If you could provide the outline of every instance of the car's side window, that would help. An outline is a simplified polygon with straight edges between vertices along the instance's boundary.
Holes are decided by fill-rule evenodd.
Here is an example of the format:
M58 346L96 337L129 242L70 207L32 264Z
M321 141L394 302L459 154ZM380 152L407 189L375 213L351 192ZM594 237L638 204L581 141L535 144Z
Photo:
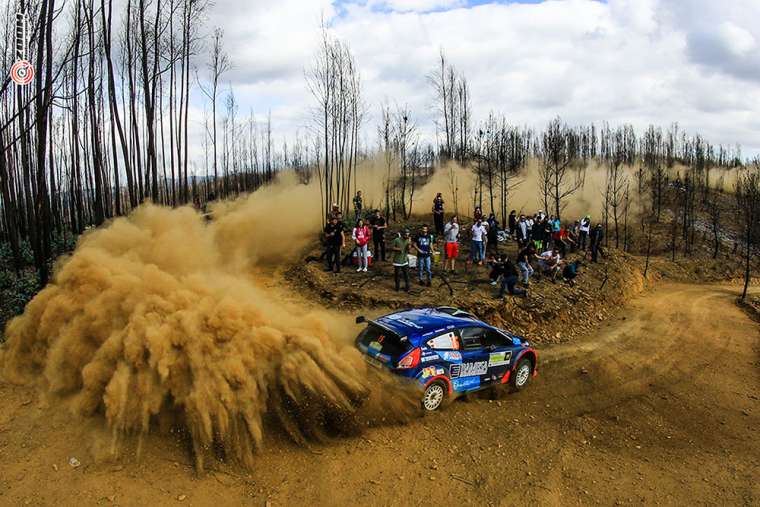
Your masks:
M429 348L435 350L459 350L460 346L460 341L456 334L452 332L448 332L428 340L426 343Z
M492 329L488 329L484 334L484 342L485 346L493 346L500 347L509 346L513 343L505 336L501 333L497 331Z
M461 343L464 350L476 350L482 348L484 343L484 335L485 329L478 327L468 327L460 330Z

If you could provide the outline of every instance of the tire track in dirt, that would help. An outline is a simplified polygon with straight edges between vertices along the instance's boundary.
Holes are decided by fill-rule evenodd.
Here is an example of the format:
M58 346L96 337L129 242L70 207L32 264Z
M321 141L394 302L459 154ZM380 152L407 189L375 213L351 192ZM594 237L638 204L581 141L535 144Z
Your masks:
M184 494L189 505L266 504L310 504L425 505L451 503L487 505L629 503L715 505L757 505L760 501L760 436L760 355L759 326L734 305L736 290L729 286L665 285L635 299L602 329L574 345L560 345L542 349L540 375L528 391L490 401L484 396L450 404L445 410L405 425L370 429L361 437L340 439L306 450L275 436L255 458L251 474L223 461L210 462L211 473L195 478L180 440L173 436L149 435L144 439L142 457L128 452L118 460L99 460L89 429L78 428L65 414L37 402L33 389L0 384L0 403L12 407L0 421L0 478L0 505L101 504L138 505L171 503ZM71 470L65 460L75 454L85 465Z

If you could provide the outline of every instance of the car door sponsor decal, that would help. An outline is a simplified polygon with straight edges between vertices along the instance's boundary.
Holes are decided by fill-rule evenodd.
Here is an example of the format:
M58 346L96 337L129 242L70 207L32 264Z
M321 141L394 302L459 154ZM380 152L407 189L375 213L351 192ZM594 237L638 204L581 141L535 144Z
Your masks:
M480 386L480 378L476 376L472 377L458 378L452 381L453 388L458 391L469 390L477 388Z
M429 351L423 353L421 360L422 363L438 360L440 359L440 356L434 352Z
M450 368L450 375L452 378L478 376L486 374L488 369L488 361L477 361L479 362L463 363L460 365L452 365Z
M461 353L453 351L454 352L445 352L442 354L442 358L444 361L453 362L460 362L462 359Z
M506 352L498 352L490 353L489 356L488 366L491 367L507 365L511 360L512 354L511 350Z

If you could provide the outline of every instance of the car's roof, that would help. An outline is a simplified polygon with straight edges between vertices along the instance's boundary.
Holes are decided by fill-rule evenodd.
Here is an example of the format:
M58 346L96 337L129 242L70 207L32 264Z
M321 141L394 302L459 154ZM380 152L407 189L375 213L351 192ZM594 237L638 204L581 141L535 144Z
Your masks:
M491 327L466 313L449 307L440 307L436 308L422 308L400 311L377 318L373 321L401 336L407 336L411 338L431 336L444 331L449 330L475 326L482 327Z

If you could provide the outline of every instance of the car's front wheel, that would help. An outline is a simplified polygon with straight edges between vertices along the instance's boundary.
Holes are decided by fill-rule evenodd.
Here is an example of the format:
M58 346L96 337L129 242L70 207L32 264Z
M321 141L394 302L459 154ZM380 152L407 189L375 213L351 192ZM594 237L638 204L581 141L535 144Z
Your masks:
M428 385L423 393L422 402L423 408L427 411L434 411L441 407L446 398L446 386L441 382L436 381Z
M532 362L527 358L522 358L519 362L512 375L511 382L513 391L520 391L524 389L529 385L532 374L532 368L533 370Z

